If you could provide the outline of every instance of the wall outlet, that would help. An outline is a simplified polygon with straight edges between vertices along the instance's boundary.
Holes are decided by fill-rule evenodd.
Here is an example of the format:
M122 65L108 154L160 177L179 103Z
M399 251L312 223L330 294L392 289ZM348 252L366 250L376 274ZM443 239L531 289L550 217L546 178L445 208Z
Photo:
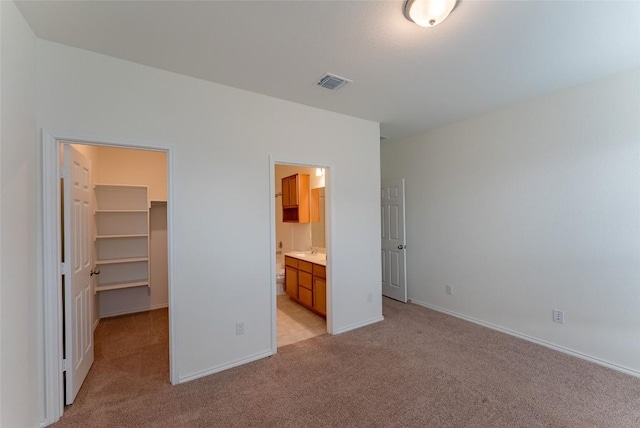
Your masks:
M564 311L554 310L552 311L553 315L553 320L554 322L563 324L564 322Z
M367 302L371 303L373 300L373 293L371 292L369 292L367 296Z
M236 335L243 335L245 332L245 327L244 322L237 322L236 325Z
M446 285L446 294L449 295L453 295L453 290L452 286L448 285Z

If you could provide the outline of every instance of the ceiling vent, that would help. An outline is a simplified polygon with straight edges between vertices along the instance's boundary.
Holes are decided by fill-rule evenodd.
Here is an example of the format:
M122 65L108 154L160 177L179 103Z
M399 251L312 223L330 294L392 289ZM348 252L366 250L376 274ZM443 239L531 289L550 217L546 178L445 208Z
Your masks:
M339 76L328 73L315 82L316 86L335 91L341 88L347 84L352 82L351 80L343 78Z

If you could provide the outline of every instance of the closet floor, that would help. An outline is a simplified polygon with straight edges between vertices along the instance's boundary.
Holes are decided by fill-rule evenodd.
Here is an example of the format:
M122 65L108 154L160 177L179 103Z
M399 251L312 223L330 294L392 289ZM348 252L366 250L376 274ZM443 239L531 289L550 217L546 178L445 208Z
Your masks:
M293 301L285 294L277 296L277 347L283 346L304 340L326 333L326 320L310 311L299 304Z
M111 412L119 412L132 399L163 387L169 383L168 308L101 319L94 332L94 362L73 404L65 409L65 413L61 421L53 426L63 425L67 421L73 421L80 413L85 419L88 413L93 420L100 420Z

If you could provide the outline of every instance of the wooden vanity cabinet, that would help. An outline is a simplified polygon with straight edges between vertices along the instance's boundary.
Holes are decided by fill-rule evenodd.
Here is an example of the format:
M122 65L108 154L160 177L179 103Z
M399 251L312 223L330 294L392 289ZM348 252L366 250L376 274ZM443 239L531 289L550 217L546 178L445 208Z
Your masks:
M309 223L310 219L309 190L309 174L295 174L282 179L282 198L283 222L300 223Z
M294 300L321 316L326 317L326 270L325 266L318 265L313 263L287 256L285 256L285 292Z
M313 264L305 261L299 260L298 263L298 298L300 302L304 305L308 307L313 307L313 283L312 270Z
M326 267L324 266L313 264L313 307L316 311L326 317Z
M298 278L297 259L289 257L285 257L285 292L291 297L296 300L298 299Z

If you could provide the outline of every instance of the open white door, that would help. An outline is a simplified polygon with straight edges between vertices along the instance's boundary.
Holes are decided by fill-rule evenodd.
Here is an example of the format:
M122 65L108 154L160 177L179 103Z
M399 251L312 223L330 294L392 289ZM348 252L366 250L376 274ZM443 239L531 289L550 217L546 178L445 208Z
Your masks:
M404 214L405 210L404 199L404 179L386 180L382 182L381 191L382 249L382 295L407 303L406 265L405 252L406 247L405 232L405 219Z
M66 404L72 404L94 360L94 349L92 325L93 311L93 296L91 284L92 257L91 246L91 198L92 186L90 161L68 144L65 144L63 173L64 191L63 203L64 209L64 293L66 384Z

